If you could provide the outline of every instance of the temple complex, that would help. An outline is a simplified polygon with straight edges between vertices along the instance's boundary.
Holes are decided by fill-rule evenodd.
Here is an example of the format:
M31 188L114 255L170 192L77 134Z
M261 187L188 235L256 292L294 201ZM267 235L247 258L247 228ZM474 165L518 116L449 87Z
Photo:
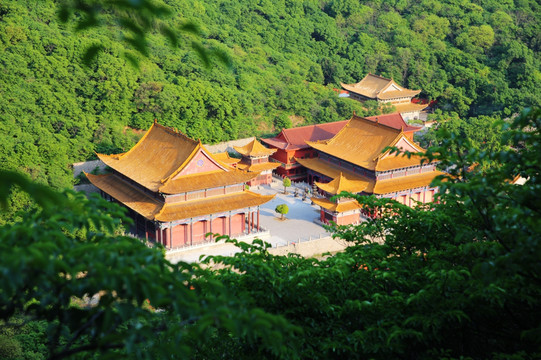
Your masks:
M415 119L419 118L419 113L429 105L418 104L412 103L412 98L420 93L422 90L411 90L400 86L394 80L375 75L368 73L360 82L353 84L347 84L341 83L342 88L348 91L351 98L363 102L369 100L374 100L381 104L391 104L396 108L396 112L400 113L405 120Z
M297 159L301 159L312 158L316 156L316 152L305 142L310 141L326 140L331 138L337 134L346 124L349 120L335 122L305 126L296 128L284 129L275 138L261 139L262 142L272 149L276 149L275 153L271 155L271 161L278 163L279 165L275 171L280 176L289 178L293 181L306 181L306 169L297 162Z
M332 221L340 225L360 222L361 206L353 199L343 198L333 201L329 198L343 191L361 195L373 195L396 200L404 205L414 206L416 202L425 203L432 202L439 188L430 186L433 179L442 173L436 170L435 163L421 163L421 157L416 155L408 157L397 154L392 154L390 150L383 152L386 147L396 147L402 151L417 152L425 151L410 139L412 138L403 128L397 129L381 121L359 117L354 115L336 136L326 141L307 142L317 154L317 158L297 159L298 163L306 168L309 181L317 186L320 197L311 198L321 209L321 221L325 223Z
M242 158L236 165L236 168L241 170L259 174L254 178L247 182L249 186L272 184L272 171L281 165L275 162L269 162L269 156L275 153L277 150L264 147L261 143L254 138L254 140L248 144L242 147L234 146L234 149L241 154Z
M112 173L104 175L87 174L90 182L96 186L105 198L119 203L128 208L130 217L134 220L136 234L151 241L161 243L168 249L201 243L213 238L206 233L215 233L233 236L260 232L259 217L260 206L273 198L248 191L244 184L259 176L259 172L248 172L232 167L236 161L223 161L206 150L200 141L196 141L173 129L154 123L137 144L126 153L111 155L98 154L99 158L112 169Z

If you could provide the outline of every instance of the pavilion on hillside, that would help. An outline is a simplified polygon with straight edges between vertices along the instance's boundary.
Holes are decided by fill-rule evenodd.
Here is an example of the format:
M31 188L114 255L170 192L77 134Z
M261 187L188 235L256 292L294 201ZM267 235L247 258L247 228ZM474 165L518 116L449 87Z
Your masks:
M241 147L234 146L234 149L241 154L242 158L239 163L238 162L235 168L249 172L254 172L258 174L255 178L251 179L247 184L251 186L270 184L272 183L272 171L281 165L275 162L269 162L269 156L275 153L278 149L271 149L264 146L254 138L254 140L246 145Z
M161 243L168 249L201 243L212 238L205 237L208 232L232 236L255 233L261 230L259 223L260 206L273 198L273 196L264 196L246 190L245 183L258 176L258 172L248 172L237 169L219 159L207 151L200 141L196 141L173 129L162 126L155 122L136 145L126 153L111 155L98 154L99 158L112 169L112 174L100 175L86 174L90 181L99 189L105 198L119 203L128 208L130 217L134 220L136 234L151 241Z
M401 114L405 120L415 119L419 118L419 113L429 105L418 104L412 103L412 98L420 93L422 90L411 90L398 85L394 80L375 75L368 73L360 82L353 84L347 84L341 83L342 88L348 91L351 98L363 102L369 100L374 100L381 104L388 103L396 107L396 112Z
M331 197L343 191L361 195L374 195L378 197L391 198L405 205L414 206L416 202L425 203L432 202L439 188L431 186L432 179L443 173L436 170L436 163L421 163L421 157L416 155L408 157L393 153L389 150L382 152L387 147L396 147L402 151L417 152L424 151L401 129L396 129L383 123L359 117L353 116L346 126L333 138L325 141L307 142L317 153L317 158L297 159L300 164L308 169L307 173L310 182L315 184L321 197L316 196L311 199L321 208L321 221L327 223L331 221L341 225L357 223L360 219L362 209L355 200L344 198L332 201Z
M316 153L305 141L311 141L326 140L331 138L337 134L346 124L349 120L313 125L287 129L283 129L275 138L261 139L262 142L272 149L276 149L276 152L270 156L271 160L279 164L275 171L280 176L289 178L293 181L306 181L306 169L299 164L296 159L302 159L315 157Z

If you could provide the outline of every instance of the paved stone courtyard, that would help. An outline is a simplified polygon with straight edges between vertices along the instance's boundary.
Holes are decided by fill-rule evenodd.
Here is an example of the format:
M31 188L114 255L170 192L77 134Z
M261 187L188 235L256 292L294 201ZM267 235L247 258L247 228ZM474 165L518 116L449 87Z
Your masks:
M251 191L262 194L276 194L275 199L261 206L260 215L260 225L271 232L269 237L268 235L260 237L274 247L287 245L294 242L295 243L311 239L328 237L330 235L322 226L315 223L314 220L320 217L318 207L312 205L309 199L303 201L301 197L294 197L294 187L288 187L288 194L283 194L283 186L281 182L274 181L272 185L264 185L252 187ZM239 251L236 247L230 244L207 245L200 248L187 249L172 253L169 253L167 257L173 262L180 261L194 262L198 260L201 255L220 255L229 256ZM287 204L289 210L285 220L280 220L280 215L274 211L275 207L280 204Z

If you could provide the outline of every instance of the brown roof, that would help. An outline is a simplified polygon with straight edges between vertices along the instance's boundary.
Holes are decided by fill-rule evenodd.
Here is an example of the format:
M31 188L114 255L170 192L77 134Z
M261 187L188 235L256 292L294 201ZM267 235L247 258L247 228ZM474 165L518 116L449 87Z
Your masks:
M353 179L349 179L340 172L339 176L334 179L328 183L315 182L316 186L322 190L330 194L334 195L339 194L343 191L354 193L359 193L363 191L368 187L369 181L362 180L358 178Z
M399 97L413 97L422 91L420 90L412 90L404 88L397 84L394 80L375 75L368 73L360 82L353 84L347 84L341 83L341 85L345 90L362 95L369 98L383 100L387 100Z
M265 196L248 191L244 191L239 193L230 194L222 196L178 203L169 204L165 204L161 212L155 216L155 219L162 222L168 222L181 219L184 219L217 213L261 205L273 199L275 195L271 195Z
M141 189L126 182L119 177L113 174L101 175L86 174L91 183L129 208L150 220L155 220L163 222L167 222L239 209L261 205L271 200L275 195L265 196L248 191L244 191L236 193L213 197L170 204L166 204L144 193Z
M309 145L318 150L369 170L374 170L383 171L383 168L378 167L378 162L385 157L389 158L394 156L402 157L402 155L395 155L389 156L387 152L383 155L382 152L387 146L394 146L401 141L407 143L415 151L422 151L424 150L407 138L403 132L383 124L355 116L353 116L346 126L334 137L330 140L319 142L308 142ZM416 158L412 157L411 159L401 160L398 164L402 167L419 165L420 161ZM388 160L384 164L392 165L392 161ZM386 171L392 168L385 168Z
M219 153L215 153L211 155L215 158L214 159L221 161L221 162L229 165L233 165L238 163L241 159L231 157L228 152L223 152Z
M273 170L280 166L280 163L270 162L264 162L266 163L252 164L254 165L245 164L241 163L237 165L237 168L245 171L252 172L261 172L267 170Z
M257 173L250 173L235 169L236 170L224 171L214 171L185 175L177 179L166 182L159 190L166 194L176 194L186 192L226 186L245 183L257 176Z
M195 153L201 146L200 142L191 139L181 133L158 124L154 123L144 136L140 139L138 143L127 152L122 154L110 155L98 154L98 156L104 163L120 173L152 191L157 191L162 184L162 180L166 179L181 168Z
M309 147L306 143L306 141L313 141L326 140L331 138L335 135L346 125L349 120L306 126L288 129L283 129L277 137L268 139L261 139L261 141L267 144L281 149L292 150L304 149Z
M320 198L312 197L311 200L316 204L328 210L339 213L359 209L362 207L356 200L346 201L338 203L335 203L329 200L324 198Z
M254 138L254 140L246 145L241 147L233 146L235 150L244 156L258 157L263 156L268 156L273 154L278 150L272 149L267 148Z
M414 132L418 131L422 129L422 127L412 126L406 123L398 111L397 113L388 114L384 114L375 116L366 117L364 118L374 122L378 122L398 130L401 130L405 132Z
M85 174L92 184L114 198L118 201L137 213L150 220L154 220L154 215L160 211L164 203L146 194L138 188L133 186L119 177L113 174L101 175Z

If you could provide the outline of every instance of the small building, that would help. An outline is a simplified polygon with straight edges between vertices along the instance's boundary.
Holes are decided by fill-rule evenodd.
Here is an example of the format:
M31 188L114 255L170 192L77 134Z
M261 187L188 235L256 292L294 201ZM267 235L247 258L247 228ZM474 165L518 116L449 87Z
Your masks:
M418 119L421 111L429 105L412 103L412 98L420 93L422 90L413 90L405 88L397 84L394 80L375 75L368 73L360 82L353 84L347 84L341 83L342 88L348 91L351 98L363 102L369 100L374 100L381 104L391 104L396 108L396 112L400 113L405 120Z
M275 162L269 162L269 156L275 153L278 149L271 149L264 147L255 137L254 140L245 146L240 147L234 146L234 148L243 158L236 164L236 168L241 170L259 174L254 178L246 183L251 186L262 185L267 185L272 183L272 171L277 168L280 164Z
M432 202L439 188L431 186L432 179L443 173L436 170L436 163L421 163L421 156L413 155L408 157L393 153L389 150L382 152L387 147L396 147L402 151L423 152L424 150L411 140L410 136L401 129L396 129L383 123L359 117L353 116L346 126L333 138L325 141L307 142L317 152L317 157L306 159L296 159L306 169L309 182L317 186L320 197L312 197L313 202L320 206L322 221L328 223L332 221L338 224L351 224L359 221L361 212L360 205L351 199L341 199L337 201L330 201L331 197L343 191L361 195L371 195L392 199L409 206L415 206L416 202L425 203Z
M293 181L306 181L306 169L297 162L297 159L303 159L316 157L316 152L305 141L309 141L327 140L334 136L347 124L348 120L300 127L287 129L283 129L276 137L260 140L271 149L276 149L276 152L270 156L270 160L279 164L275 171L280 176L289 178Z
M112 174L100 175L86 174L91 183L97 187L106 199L117 202L128 208L130 217L134 220L136 234L151 241L163 244L168 249L201 243L213 238L206 233L215 233L232 236L255 233L261 230L259 223L260 206L273 198L273 196L264 196L246 190L246 183L260 174L239 170L220 160L212 154L198 141L193 140L173 129L162 126L155 122L136 145L126 153L110 155L98 154L99 158L112 169Z

